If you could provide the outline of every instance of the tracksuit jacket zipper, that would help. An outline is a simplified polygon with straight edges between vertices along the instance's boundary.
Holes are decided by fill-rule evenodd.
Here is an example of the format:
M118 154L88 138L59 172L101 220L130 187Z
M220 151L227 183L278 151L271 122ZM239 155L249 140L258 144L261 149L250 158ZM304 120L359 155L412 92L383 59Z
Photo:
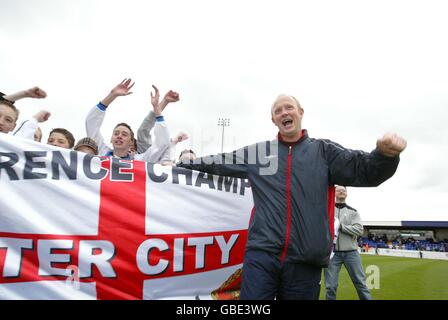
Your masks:
M285 261L289 244L290 237L291 219L291 169L292 149L293 145L290 145L289 148L287 164L286 190L287 204L287 221L286 228L285 243L283 251L281 257L281 262Z

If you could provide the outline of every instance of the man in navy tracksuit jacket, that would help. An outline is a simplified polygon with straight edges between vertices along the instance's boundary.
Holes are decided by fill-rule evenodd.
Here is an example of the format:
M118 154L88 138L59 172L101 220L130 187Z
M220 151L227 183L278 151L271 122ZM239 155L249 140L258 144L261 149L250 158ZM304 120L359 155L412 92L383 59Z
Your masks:
M178 165L183 167L215 174L249 179L252 187L255 207L249 226L242 278L241 299L318 299L322 267L328 266L332 245L334 213L334 184L361 187L377 186L392 176L397 169L400 153L406 146L406 141L395 134L386 134L383 138L378 140L376 149L370 153L350 150L328 140L310 138L306 130L302 130L301 123L304 111L297 100L293 96L280 95L274 103L271 110L272 121L279 129L278 139L258 143L227 154L222 154L197 159L192 162L183 162Z

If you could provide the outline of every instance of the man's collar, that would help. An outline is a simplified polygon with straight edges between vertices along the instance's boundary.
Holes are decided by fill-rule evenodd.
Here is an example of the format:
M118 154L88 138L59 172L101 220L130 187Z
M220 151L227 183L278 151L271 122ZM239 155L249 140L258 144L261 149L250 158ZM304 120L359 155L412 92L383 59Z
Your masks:
M340 209L343 208L347 207L347 204L345 203L336 203L335 206Z
M280 133L280 131L277 135L278 140L284 144L291 145L293 145L301 142L307 138L308 137L308 133L306 129L302 129L300 138L296 141L292 142L288 142L284 141Z
M107 154L106 152L106 156L111 157L119 158L125 160L130 160L131 158L129 154L127 156L121 157L114 155L113 150L109 151Z

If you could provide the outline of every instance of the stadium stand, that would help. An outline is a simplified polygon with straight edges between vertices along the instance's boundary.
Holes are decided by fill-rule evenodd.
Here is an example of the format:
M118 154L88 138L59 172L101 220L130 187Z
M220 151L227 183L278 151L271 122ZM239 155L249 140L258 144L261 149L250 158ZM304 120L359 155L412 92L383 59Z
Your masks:
M448 252L448 221L398 221L394 222L378 221L374 222L370 221L364 221L364 235L358 239L358 244L363 252L366 248L396 249L418 251Z

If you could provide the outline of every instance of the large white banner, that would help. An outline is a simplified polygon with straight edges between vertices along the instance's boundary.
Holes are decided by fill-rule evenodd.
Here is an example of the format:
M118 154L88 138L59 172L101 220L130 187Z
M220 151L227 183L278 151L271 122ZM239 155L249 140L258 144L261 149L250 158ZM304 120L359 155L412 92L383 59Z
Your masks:
M0 299L229 299L237 297L248 224L253 205L251 189L247 180L206 174L179 168L164 167L142 162L97 157L46 145L0 133Z

